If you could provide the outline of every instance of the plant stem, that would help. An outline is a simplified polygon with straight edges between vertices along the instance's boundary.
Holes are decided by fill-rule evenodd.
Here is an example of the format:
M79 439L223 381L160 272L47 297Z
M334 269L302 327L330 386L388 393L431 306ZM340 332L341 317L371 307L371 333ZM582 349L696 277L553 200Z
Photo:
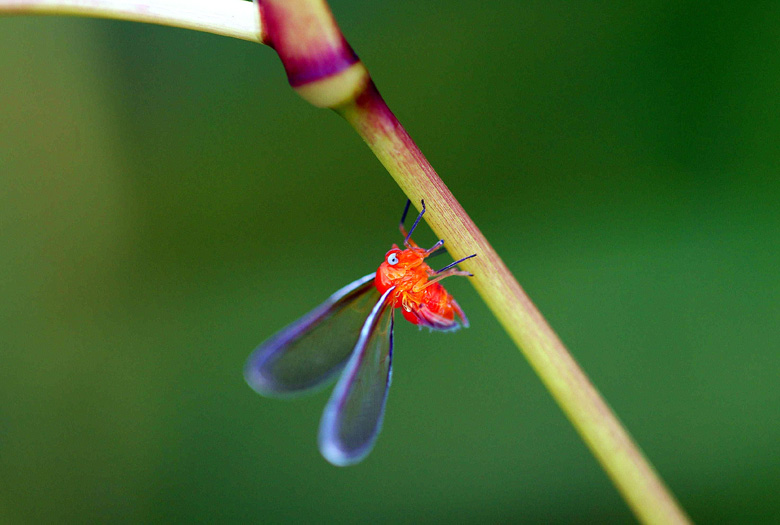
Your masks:
M0 15L67 15L105 18L157 24L196 30L256 42L263 42L263 29L258 9L255 4L241 0L87 0L0 0Z
M361 97L337 110L359 133L409 198L419 207L421 199L425 199L427 210L425 218L440 238L446 239L448 249L455 260L475 252L479 256L460 265L475 275L470 281L532 366L552 395L583 438L640 520L646 523L668 524L689 522L687 517L617 418L529 298L506 266L425 158L389 109L372 84Z
M387 106L371 81L365 68L343 38L324 0L259 0L259 17L256 5L239 0L148 0L144 2L121 0L0 0L0 14L52 14L92 16L152 23L199 30L273 45L287 70L288 78L298 93L316 106L333 108L352 125L416 206L425 198L428 211L424 217L435 232L447 241L448 250L456 259L475 252L479 256L462 263L463 268L476 274L471 280L478 292L527 359L641 521L654 524L687 523L688 518L629 435L497 254L428 162Z

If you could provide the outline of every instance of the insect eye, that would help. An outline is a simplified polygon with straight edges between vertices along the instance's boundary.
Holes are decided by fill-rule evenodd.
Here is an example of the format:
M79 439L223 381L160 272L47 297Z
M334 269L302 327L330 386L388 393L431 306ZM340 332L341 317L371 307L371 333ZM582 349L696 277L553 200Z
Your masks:
M387 259L388 264L393 265L394 265L398 264L399 260L397 254L398 253L392 253L388 255L386 261Z

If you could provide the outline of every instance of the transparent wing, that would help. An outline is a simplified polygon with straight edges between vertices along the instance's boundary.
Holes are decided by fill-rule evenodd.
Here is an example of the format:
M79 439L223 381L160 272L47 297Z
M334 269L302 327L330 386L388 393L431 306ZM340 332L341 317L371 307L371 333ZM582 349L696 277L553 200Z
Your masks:
M249 357L245 369L245 377L248 384L259 394L276 397L291 396L321 387L343 369L359 338L364 323L380 295L373 284L374 274L370 274L348 285L335 293L322 304L263 343Z
M393 340L393 307L388 299L395 287L391 287L381 296L363 325L359 339L342 375L324 411L319 430L319 448L324 457L334 465L345 466L359 462L370 452L381 428L388 389L391 381Z

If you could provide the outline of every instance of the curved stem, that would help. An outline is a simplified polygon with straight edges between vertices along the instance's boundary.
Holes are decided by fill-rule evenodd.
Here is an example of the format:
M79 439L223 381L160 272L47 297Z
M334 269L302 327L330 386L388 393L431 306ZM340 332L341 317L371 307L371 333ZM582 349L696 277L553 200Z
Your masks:
M263 27L259 12L255 4L241 0L142 0L0 0L0 15L67 15L93 17L150 23L202 31L262 43L264 35Z

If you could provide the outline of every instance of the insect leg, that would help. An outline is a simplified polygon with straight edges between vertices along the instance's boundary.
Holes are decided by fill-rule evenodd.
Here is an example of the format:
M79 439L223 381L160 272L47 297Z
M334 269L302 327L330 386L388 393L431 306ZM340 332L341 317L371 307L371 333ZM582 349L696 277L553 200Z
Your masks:
M401 233L405 240L404 243L406 247L412 246L416 247L416 243L415 243L409 239L410 235L407 231L404 225L411 204L411 200L407 199L407 201L399 225L399 229Z
M425 255L424 255L426 258L430 256L435 254L443 245L445 240L441 239L433 246L429 249L425 251Z
M404 224L411 204L411 200L407 199L401 219L399 224L399 228L403 236L405 237L408 235L405 229Z
M429 286L448 277L453 276L458 276L471 277L474 275L472 273L454 268L451 268L441 273L437 273L435 277L429 280L423 284L419 286L414 286L413 290L416 292L422 291Z
M437 275L449 269L466 260L477 256L477 254L473 254L469 256L467 256L456 261L435 272Z
M421 200L422 209L420 213L409 231L405 236L404 245L408 248L416 247L417 245L411 240L411 236L417 226L422 218L426 210L424 200ZM405 210L403 218L404 220L410 204L410 201L408 201ZM404 233L404 229L401 229L402 233Z
M442 254L446 253L446 249L444 247L440 247L434 251L426 256L426 258L430 258L438 256Z

